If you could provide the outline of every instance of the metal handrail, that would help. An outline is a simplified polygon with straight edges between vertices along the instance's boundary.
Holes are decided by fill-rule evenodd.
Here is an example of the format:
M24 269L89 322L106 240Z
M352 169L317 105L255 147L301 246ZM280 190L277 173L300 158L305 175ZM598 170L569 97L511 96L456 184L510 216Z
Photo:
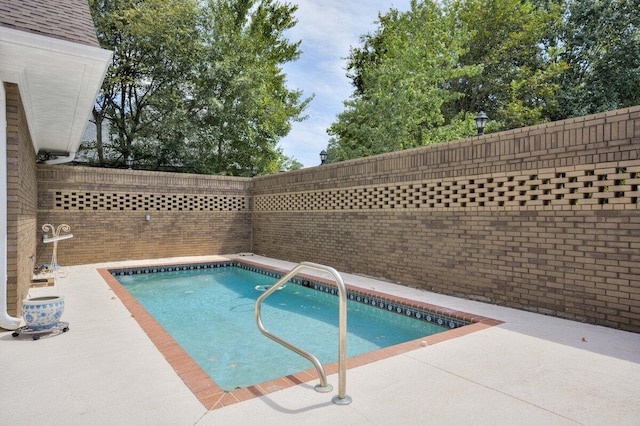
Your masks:
M261 317L261 308L262 302L303 269L310 269L322 272L328 272L332 274L337 284L339 292L339 386L338 394L331 399L335 404L344 405L351 403L352 399L346 393L346 341L347 319L347 293L345 285L339 273L333 268L323 265L307 262L303 262L298 265L262 294L257 300L255 310L255 317L258 328L262 334L277 342L313 363L319 375L320 384L315 386L315 390L319 392L329 392L334 388L327 381L325 370L318 359L312 354L269 332L264 326Z

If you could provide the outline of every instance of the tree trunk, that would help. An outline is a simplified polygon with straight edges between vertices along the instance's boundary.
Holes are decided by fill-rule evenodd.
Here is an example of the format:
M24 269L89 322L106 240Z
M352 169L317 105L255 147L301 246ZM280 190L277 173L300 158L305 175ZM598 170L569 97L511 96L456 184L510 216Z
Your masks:
M98 161L100 165L104 165L104 159L103 136L103 122L104 118L100 112L99 113L94 106L93 111L93 115L94 121L96 128L96 149L98 156Z

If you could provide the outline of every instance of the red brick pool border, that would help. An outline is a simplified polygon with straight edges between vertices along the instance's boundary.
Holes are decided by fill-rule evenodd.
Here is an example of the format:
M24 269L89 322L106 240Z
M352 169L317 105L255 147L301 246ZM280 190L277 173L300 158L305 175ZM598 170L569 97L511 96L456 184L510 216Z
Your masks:
M175 371L207 410L217 409L317 379L317 374L314 368L266 382L231 391L224 391L208 375L146 310L111 274L107 268L101 268L97 271L128 310ZM386 300L471 322L471 324L436 334L353 357L347 360L348 369L360 366L448 340L501 324L501 321L454 310L353 286L346 284L347 289L369 294ZM286 274L290 271L241 259L233 259L234 262L239 262ZM327 375L337 373L339 363L335 362L324 366ZM298 276L318 282L332 285L333 281L300 274Z

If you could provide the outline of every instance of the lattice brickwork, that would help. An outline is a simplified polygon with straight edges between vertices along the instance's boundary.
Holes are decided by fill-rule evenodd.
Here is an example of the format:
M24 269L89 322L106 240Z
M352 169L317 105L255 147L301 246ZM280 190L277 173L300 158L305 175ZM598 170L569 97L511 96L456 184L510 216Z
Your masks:
M248 209L248 202L247 197L179 194L120 193L84 192L56 191L54 198L54 210L89 211L243 211Z
M600 205L631 205L635 208L640 202L640 165L631 167L594 167L560 172L555 170L526 174L511 174L432 180L391 185L372 185L341 189L258 196L255 200L255 208L259 211L340 210L375 209L429 209L503 207L571 206Z

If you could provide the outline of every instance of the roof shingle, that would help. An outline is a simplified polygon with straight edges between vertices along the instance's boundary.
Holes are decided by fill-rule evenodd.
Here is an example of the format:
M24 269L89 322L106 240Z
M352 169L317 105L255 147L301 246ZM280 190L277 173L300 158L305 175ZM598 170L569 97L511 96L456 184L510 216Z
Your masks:
M0 0L0 26L65 40L95 47L99 47L94 26L88 5L87 0Z

